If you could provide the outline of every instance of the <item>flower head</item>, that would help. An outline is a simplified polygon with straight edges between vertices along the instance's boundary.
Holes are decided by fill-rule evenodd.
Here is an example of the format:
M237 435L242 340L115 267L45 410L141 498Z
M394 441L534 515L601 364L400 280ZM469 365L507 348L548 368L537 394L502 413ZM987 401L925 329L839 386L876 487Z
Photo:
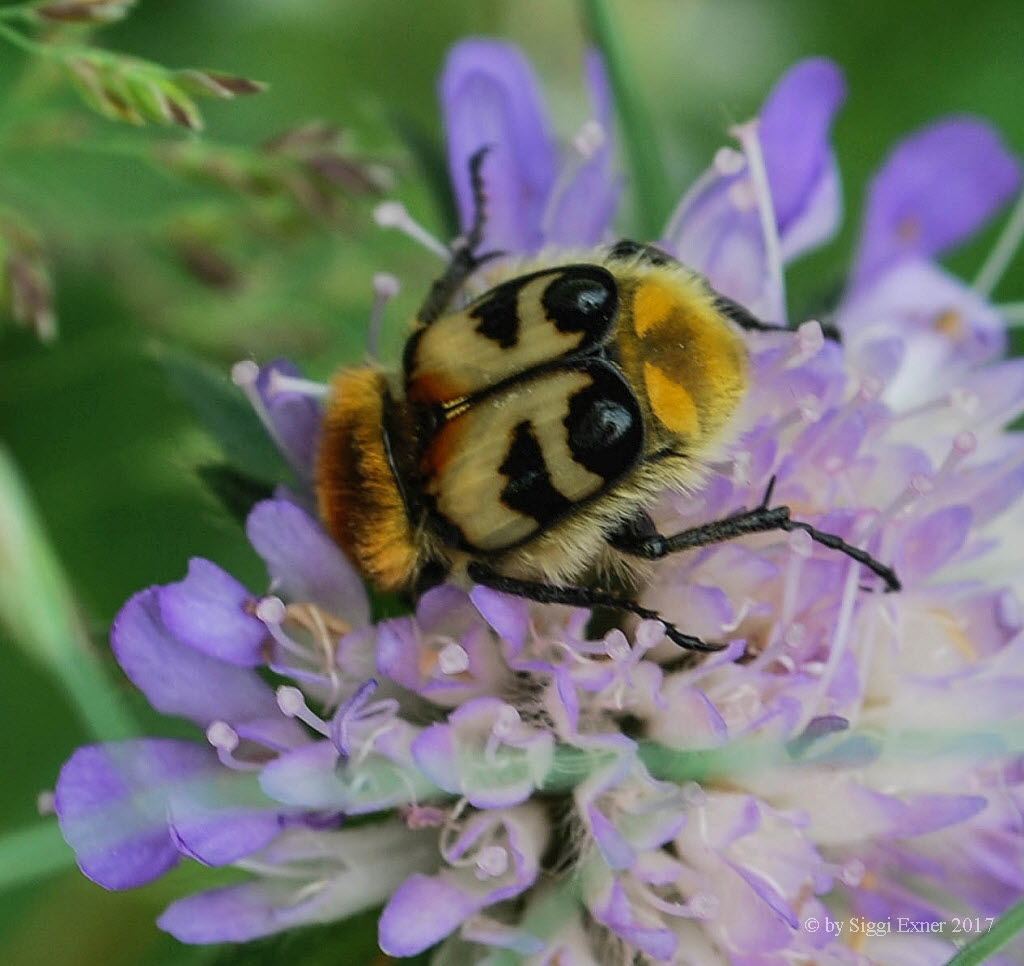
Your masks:
M507 949L532 966L621 962L736 964L942 962L954 951L948 936L814 932L811 921L912 917L917 923L1001 912L1024 887L1023 780L1018 758L1024 676L1024 627L1015 575L998 566L1020 518L1024 445L1004 428L1024 402L1024 368L1001 360L1005 329L997 309L933 261L1001 208L1020 184L1020 166L985 123L957 117L926 128L898 146L872 183L858 255L828 332L816 321L750 336L753 381L729 450L699 493L664 496L653 512L660 531L677 532L759 504L768 486L800 517L895 565L904 589L881 594L854 560L814 543L806 532L761 535L672 557L653 567L640 601L693 634L729 645L711 657L682 657L656 620L595 634L584 610L532 604L482 588L439 587L422 596L412 614L371 624L363 585L298 497L257 504L247 532L270 572L267 594L253 593L209 561L194 560L182 582L141 592L121 610L112 637L119 662L157 708L205 728L206 743L150 739L80 749L62 770L56 808L85 873L112 889L151 880L183 857L249 870L251 879L174 903L160 924L186 942L238 941L384 904L379 944L390 955L413 955L439 943L437 963L485 962ZM840 219L838 169L827 135L846 91L836 66L818 59L794 66L770 95L760 119L735 129L740 149L722 151L671 217L660 243L726 294L775 323L787 319L783 266L830 236ZM596 62L590 63L597 121L560 155L530 69L517 51L492 41L467 41L452 52L441 82L455 189L468 218L467 158L485 141L495 145L483 171L490 210L485 247L522 255L546 245L587 245L606 237L620 185L612 172L607 93ZM295 468L308 467L318 408L298 397L274 400L270 374L249 371L248 386Z

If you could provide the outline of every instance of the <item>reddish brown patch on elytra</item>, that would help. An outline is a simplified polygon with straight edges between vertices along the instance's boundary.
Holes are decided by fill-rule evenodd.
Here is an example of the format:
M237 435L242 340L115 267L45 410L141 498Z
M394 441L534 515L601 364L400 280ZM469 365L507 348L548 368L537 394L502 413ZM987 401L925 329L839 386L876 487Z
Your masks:
M449 406L465 397L467 391L465 386L461 386L444 373L435 371L416 376L408 383L407 396L409 401L417 404Z
M435 434L423 455L420 468L421 473L426 477L435 479L441 475L462 444L463 428L455 421L444 424Z

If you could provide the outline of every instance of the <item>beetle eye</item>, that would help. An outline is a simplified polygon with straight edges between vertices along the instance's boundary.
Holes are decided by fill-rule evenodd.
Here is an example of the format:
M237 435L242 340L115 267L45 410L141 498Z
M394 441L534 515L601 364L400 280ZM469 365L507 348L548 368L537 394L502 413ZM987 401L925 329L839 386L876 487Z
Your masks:
M617 308L618 298L614 279L606 270L598 266L578 266L567 271L548 286L541 298L546 315L561 332L589 331L607 324L613 318Z

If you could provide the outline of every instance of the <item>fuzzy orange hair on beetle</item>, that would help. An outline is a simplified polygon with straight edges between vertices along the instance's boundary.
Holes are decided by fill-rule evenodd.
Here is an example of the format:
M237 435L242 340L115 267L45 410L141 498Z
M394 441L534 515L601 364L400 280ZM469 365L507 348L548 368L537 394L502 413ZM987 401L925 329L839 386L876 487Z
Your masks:
M399 374L368 366L343 369L331 382L315 480L321 513L332 535L366 577L382 589L420 591L451 576L533 600L582 606L606 606L662 621L669 639L689 650L715 650L723 645L688 635L626 596L594 583L629 564L758 532L805 530L813 540L848 555L882 578L888 590L900 589L896 573L859 548L791 517L789 508L771 505L771 487L760 506L672 535L659 534L647 510L663 491L692 492L729 439L730 426L750 381L745 332L774 329L710 288L703 279L654 246L624 240L586 256L521 264L463 307L455 306L466 282L493 254L478 254L483 224L482 149L470 161L477 209L474 224L422 305L406 343Z

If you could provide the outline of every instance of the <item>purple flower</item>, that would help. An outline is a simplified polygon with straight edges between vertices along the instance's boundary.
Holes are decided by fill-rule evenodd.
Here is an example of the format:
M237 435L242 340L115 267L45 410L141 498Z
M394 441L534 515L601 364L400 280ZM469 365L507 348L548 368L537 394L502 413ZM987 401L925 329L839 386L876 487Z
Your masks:
M254 594L211 562L195 559L181 582L140 592L125 605L112 632L117 660L155 707L205 728L206 743L152 739L79 749L63 769L56 792L62 826L86 873L111 889L147 882L185 857L249 871L249 880L177 901L160 924L185 942L239 941L381 905L380 947L391 956L415 955L437 944L436 964L488 963L505 949L532 966L593 966L614 960L776 966L798 962L942 964L954 951L949 935L859 930L857 937L808 928L809 921L944 922L951 914L997 916L1024 890L1024 780L1018 735L1024 713L1024 625L1015 558L1024 521L1024 441L1003 429L1024 405L1024 365L1002 360L1006 328L997 308L934 261L1002 208L1020 185L1020 165L983 121L955 117L922 130L897 146L872 183L857 256L834 317L844 341L826 338L819 321L749 336L752 384L729 445L701 490L663 497L652 512L661 531L676 532L760 503L769 482L794 515L894 563L904 586L900 594L871 593L859 564L795 531L707 547L654 565L639 599L688 631L729 646L705 658L682 657L656 620L590 635L587 612L447 585L423 594L413 614L372 623L358 576L295 497L258 504L247 530L270 575L267 594ZM840 220L838 166L828 135L846 88L836 65L818 59L797 64L771 92L760 118L735 128L739 149L724 149L671 216L660 244L769 322L787 319L784 265L832 236ZM469 40L454 48L440 82L452 173L464 226L471 210L466 161L483 142L493 146L483 169L489 209L485 247L527 256L545 245L588 246L606 237L618 194L606 84L595 58L588 66L596 113L569 152L560 152L529 66L515 49L493 41ZM277 386L247 367L252 399L302 478L308 480L319 413L291 371L276 363ZM346 817L370 814L379 820L345 826Z

